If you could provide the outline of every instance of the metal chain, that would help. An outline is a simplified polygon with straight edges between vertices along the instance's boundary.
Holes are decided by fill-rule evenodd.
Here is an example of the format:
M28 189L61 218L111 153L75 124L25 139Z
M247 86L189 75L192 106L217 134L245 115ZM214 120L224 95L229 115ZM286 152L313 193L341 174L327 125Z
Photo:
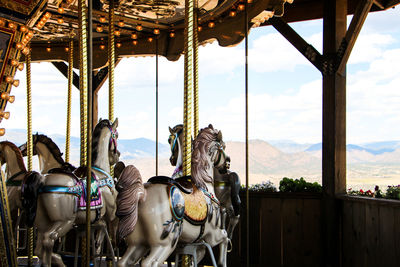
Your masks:
M73 75L73 41L72 38L69 44L69 57L68 78L68 89L67 110L67 118L66 135L66 139L65 158L65 162L70 162L70 141L71 121L71 109L72 95Z
M26 65L27 95L27 162L28 172L32 171L33 146L32 129L32 99L31 76L31 53L28 53L26 57ZM33 266L33 250L34 236L33 227L29 227L28 230L28 266Z

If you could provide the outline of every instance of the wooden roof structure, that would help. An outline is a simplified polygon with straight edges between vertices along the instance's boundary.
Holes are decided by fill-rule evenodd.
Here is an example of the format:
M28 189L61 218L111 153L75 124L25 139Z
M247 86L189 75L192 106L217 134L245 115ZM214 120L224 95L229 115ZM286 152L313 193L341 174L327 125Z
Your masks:
M115 11L115 38L117 43L116 54L117 58L142 55L155 55L155 45L148 41L158 38L158 53L170 60L177 60L183 52L184 44L184 0L142 0L138 1L128 0L120 0ZM65 50L72 37L78 49L78 9L76 0L23 0L35 4L45 12L51 15L43 27L34 26L35 34L31 41L32 55L32 61L68 61L68 54ZM242 0L198 0L198 8L199 42L204 43L217 40L220 46L230 46L238 44L244 37L244 16ZM323 12L323 0L249 0L248 11L248 23L253 27L269 25L268 19L272 17L281 17L286 22L302 21L322 18ZM105 0L93 0L93 68L99 69L107 65L108 12L110 4ZM28 16L18 9L18 1L5 1L0 4L0 11L6 18L19 20L22 24L26 21ZM399 0L375 0L370 11L376 11L390 8L399 3ZM363 0L349 0L347 14L354 14L357 4ZM74 59L74 66L78 66L78 53Z

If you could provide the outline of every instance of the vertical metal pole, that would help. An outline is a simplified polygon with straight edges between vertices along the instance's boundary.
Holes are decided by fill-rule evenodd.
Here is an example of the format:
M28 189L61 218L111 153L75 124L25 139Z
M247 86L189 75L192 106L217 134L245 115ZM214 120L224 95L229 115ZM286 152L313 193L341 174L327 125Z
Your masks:
M87 94L87 130L87 164L86 162L87 170L87 180L86 219L86 249L87 253L86 258L86 266L90 267L90 253L91 227L91 212L90 208L91 194L91 183L92 145L92 91L93 93L92 79L93 75L92 74L93 45L92 34L93 27L92 22L92 0L88 0L88 46L87 57L88 61L87 76L88 87Z
M31 78L31 53L29 52L26 57L26 65L27 73L26 71L27 89L27 160L28 172L32 171L33 144L32 131L32 101ZM34 238L33 227L29 227L28 230L28 266L33 266L33 244Z
M70 162L70 141L71 115L72 95L73 75L73 40L71 39L69 43L69 56L68 77L68 89L67 110L67 116L66 137L65 159L66 162Z
M87 12L86 0L78 0L79 22L79 32L80 72L80 106L81 138L81 152L80 165L82 166L87 164L87 115L88 79L87 56ZM90 265L90 238L86 238L88 236L90 237L90 216L86 216L86 233L85 238L82 239L82 261L83 265L89 267ZM90 184L90 175L87 178L87 196L90 196L91 189Z
M156 43L155 41L156 47L156 176L158 176L158 114L158 89L159 83L158 78L158 69L159 71L158 62L158 36L156 36Z
M193 86L193 22L194 0L185 0L185 20L184 49L185 53L184 68L184 116L183 120L184 124L183 155L183 175L191 175L191 144L192 122L192 112Z
M115 19L114 10L115 4L114 0L110 0L109 17L109 35L108 52L109 74L109 120L114 121L114 80L115 60L115 39L114 35ZM113 166L110 166L110 173L113 178L114 169Z
M193 75L194 83L193 90L193 94L194 98L193 99L194 119L193 138L195 139L199 131L199 73L198 50L198 1L194 1L194 5L193 16L194 16L193 23L193 55L194 53L193 62L193 69L194 67Z
M244 28L245 34L245 161L246 193L246 266L248 267L250 266L249 261L249 243L250 245L249 238L249 189L249 161L248 156L249 158L248 139L248 82L248 4L247 0L245 2L245 30Z
M183 107L184 107L183 130L183 175L191 175L191 152L192 146L191 142L192 132L192 118L193 112L192 108L193 92L193 41L194 9L194 0L185 0L185 20L184 43L184 51L185 55L184 62L184 102ZM190 266L191 261L190 256L184 255L182 258L182 266L186 267Z

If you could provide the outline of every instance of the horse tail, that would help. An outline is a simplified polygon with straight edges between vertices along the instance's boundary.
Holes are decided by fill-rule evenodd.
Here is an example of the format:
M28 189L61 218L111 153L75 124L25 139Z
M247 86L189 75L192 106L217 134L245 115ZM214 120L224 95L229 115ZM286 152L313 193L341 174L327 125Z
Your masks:
M121 240L134 231L137 222L138 214L138 208L139 202L146 200L146 191L143 185L142 180L140 173L137 168L132 165L128 165L124 169L119 177L116 187L118 193L117 200L117 209L116 214L119 218L118 235Z
M21 189L22 206L26 213L26 222L28 227L33 227L36 215L37 205L37 200L39 191L43 184L42 175L37 172L33 171L25 176Z
M240 188L240 180L238 175L234 172L230 172L229 175L229 179L231 187L231 201L234 211L234 215L236 216L240 215L240 212L241 202L239 194Z

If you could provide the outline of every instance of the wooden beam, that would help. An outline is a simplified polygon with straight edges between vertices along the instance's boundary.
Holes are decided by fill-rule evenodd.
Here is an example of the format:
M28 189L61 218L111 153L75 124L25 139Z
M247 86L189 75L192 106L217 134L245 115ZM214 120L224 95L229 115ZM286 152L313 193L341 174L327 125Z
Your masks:
M342 41L341 45L338 51L338 68L337 70L341 75L345 69L346 64L360 32L362 27L374 1L372 0L364 0L359 2L346 34Z
M346 192L346 72L339 74L336 69L337 52L346 33L347 25L346 21L347 11L347 0L324 0L323 33L323 54L324 58L323 71L323 100L322 167L323 201L321 206L323 239L324 262L323 266L340 266L341 253L340 234L340 221L341 215L339 202L335 199L337 194Z
M53 65L68 79L68 67L66 63L64 62L52 62ZM73 73L73 84L79 91L79 75L77 75L74 71Z
M313 46L308 43L292 28L280 17L273 17L269 19L269 23L279 32L304 56L319 70L322 71L322 56Z
M93 103L92 104L92 110L93 126L94 128L97 123L98 119L98 93L107 79L108 77L109 72L108 71L108 67L105 67L93 73L92 99ZM121 60L121 58L118 58L115 63L116 67Z

